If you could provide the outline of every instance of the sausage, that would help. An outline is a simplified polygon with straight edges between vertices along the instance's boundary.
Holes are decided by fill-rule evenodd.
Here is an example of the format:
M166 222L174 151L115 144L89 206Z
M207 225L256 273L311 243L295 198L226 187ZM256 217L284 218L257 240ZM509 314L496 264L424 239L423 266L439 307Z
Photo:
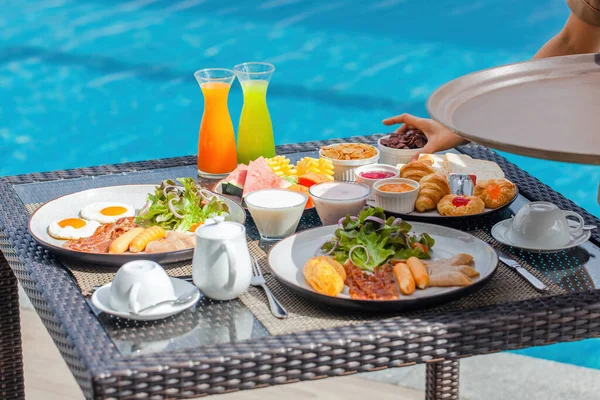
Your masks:
M403 263L399 263L393 266L393 271L398 285L401 293L405 295L409 295L413 293L415 289L415 280L407 264Z
M406 264L410 270L414 278L416 285L419 289L425 289L429 284L429 276L425 267L422 261L415 257L410 257L406 262Z

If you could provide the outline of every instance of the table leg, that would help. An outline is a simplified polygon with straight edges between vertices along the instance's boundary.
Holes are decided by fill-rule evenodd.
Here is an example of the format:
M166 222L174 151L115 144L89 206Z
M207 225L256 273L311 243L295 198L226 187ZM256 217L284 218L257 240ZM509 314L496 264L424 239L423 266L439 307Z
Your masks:
M445 360L439 362L426 364L426 400L440 400L445 399L454 400L458 400L459 396L459 360Z
M17 279L8 264L3 254L0 251L0 399L13 399L17 400L25 398L24 388L23 365L23 360L21 336L20 315Z

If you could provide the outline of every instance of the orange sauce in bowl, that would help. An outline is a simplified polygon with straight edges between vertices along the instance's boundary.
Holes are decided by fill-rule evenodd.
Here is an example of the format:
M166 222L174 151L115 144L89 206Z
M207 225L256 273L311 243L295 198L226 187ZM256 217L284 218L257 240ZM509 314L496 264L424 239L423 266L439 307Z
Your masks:
M378 187L379 190L385 192L390 192L397 193L408 192L416 189L412 186L408 184L402 183L388 183L390 184L385 184Z

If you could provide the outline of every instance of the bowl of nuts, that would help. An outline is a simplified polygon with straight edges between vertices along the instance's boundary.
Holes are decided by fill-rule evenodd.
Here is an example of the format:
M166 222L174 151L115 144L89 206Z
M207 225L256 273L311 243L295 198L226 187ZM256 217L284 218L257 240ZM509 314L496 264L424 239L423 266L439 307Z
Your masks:
M380 152L380 163L396 166L398 164L403 164L408 163L413 156L419 153L422 148L427 144L427 138L423 132L419 130L412 129L405 132L398 132L382 137L378 142L378 148Z

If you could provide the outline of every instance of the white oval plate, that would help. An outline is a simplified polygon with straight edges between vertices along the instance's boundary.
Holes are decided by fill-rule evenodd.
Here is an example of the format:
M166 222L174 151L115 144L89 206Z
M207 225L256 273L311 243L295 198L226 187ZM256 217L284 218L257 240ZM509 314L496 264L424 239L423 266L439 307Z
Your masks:
M161 264L166 264L184 261L192 259L193 253L193 248L170 252L149 254L143 252L134 254L130 253L118 254L87 253L63 248L62 246L66 241L52 238L48 233L47 229L51 222L71 217L77 217L80 210L90 203L111 201L124 203L133 206L136 212L145 205L148 193L154 193L156 185L121 185L87 190L63 196L48 202L38 209L31 217L29 223L29 230L36 242L59 256L70 258L74 260L98 265L113 266L120 266L127 262L139 259L151 260ZM245 222L246 216L245 212L239 204L227 197L217 195L225 201L230 210L229 220L241 223Z
M512 242L507 235L511 225L512 219L507 219L494 225L491 230L491 235L500 243L516 248L535 253L554 253L570 249L581 245L589 240L591 236L591 230L584 230L580 236L576 237L571 236L568 244L560 248L550 249L532 248L527 246L523 246ZM569 224L576 224L575 221L568 220Z
M428 233L436 240L431 253L433 260L448 258L460 253L467 253L473 256L475 269L480 273L480 277L475 279L471 285L463 287L436 288L428 288L424 290L417 290L409 296L402 296L397 300L380 301L376 300L356 300L343 293L336 297L320 294L314 291L305 280L303 274L303 268L305 264L325 242L331 238L338 226L333 225L307 230L288 237L274 246L268 254L268 263L273 274L281 283L297 294L310 300L325 306L340 307L363 310L388 311L400 311L437 305L450 300L461 297L477 289L493 276L498 264L498 258L496 253L490 245L468 233L442 226L416 222L411 222L412 228L411 232L420 233Z
M133 314L128 312L123 312L112 309L109 302L110 294L110 290L112 283L109 283L96 290L93 294L91 300L93 305L101 311L108 314L122 318L134 320L146 321L162 319L169 317L185 310L196 304L200 297L200 293L197 289L193 297L187 303L174 306L166 304L159 306L140 315ZM189 292L195 288L194 284L181 279L170 277L172 282L176 298Z

